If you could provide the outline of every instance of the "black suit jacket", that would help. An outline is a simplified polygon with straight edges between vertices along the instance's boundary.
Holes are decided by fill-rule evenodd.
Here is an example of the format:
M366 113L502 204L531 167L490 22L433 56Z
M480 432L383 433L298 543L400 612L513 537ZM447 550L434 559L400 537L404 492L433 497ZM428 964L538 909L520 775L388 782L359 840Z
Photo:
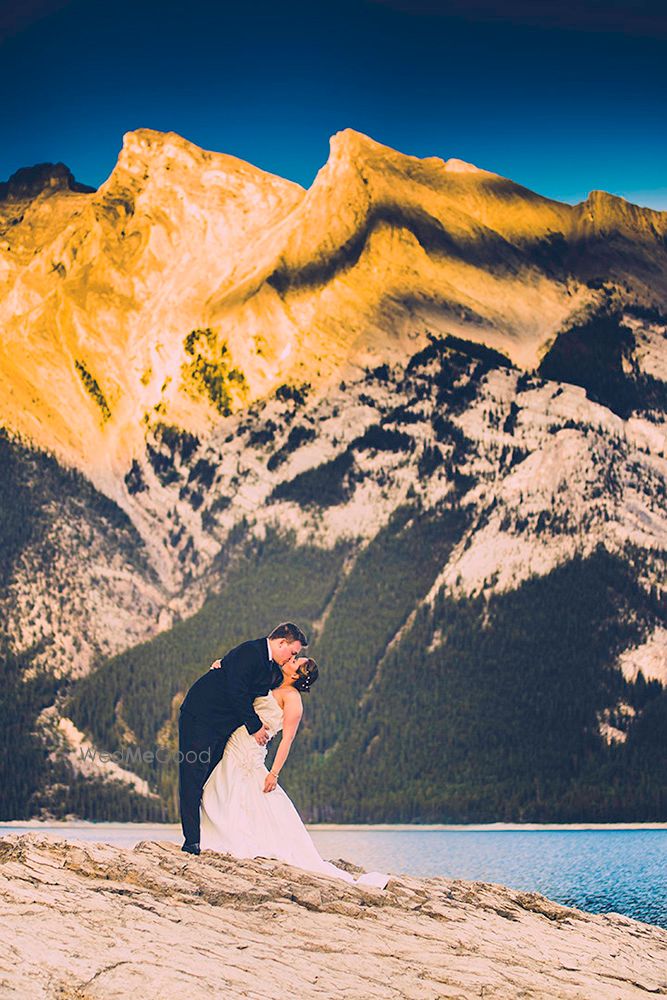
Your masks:
M199 719L217 732L230 732L243 723L251 735L261 729L262 723L253 708L253 702L256 697L265 695L282 681L282 671L269 657L266 637L244 642L225 654L218 669L210 669L193 684L180 708Z

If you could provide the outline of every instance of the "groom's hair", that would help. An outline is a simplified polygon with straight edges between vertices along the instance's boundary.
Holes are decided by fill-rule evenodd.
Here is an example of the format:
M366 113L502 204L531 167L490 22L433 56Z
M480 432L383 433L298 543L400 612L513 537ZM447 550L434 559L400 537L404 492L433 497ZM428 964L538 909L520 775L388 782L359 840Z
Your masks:
M268 639L277 639L284 638L291 642L300 642L302 646L308 646L308 641L304 633L296 624L289 622L283 622L274 628L270 634Z

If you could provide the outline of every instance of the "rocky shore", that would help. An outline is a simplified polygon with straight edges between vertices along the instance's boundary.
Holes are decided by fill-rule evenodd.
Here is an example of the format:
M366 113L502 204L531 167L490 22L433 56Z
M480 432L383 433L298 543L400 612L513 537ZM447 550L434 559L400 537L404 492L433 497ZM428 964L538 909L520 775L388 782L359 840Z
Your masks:
M514 890L496 884L437 878L392 877L385 891L364 889L267 860L239 861L207 851L198 858L185 857L173 843L144 841L131 850L100 844L72 843L36 832L0 838L0 997L21 1000L65 1000L250 998L256 1000L281 1000L288 997L402 1000L443 998L617 1000L667 994L667 931L617 914L595 915L562 906L536 893Z

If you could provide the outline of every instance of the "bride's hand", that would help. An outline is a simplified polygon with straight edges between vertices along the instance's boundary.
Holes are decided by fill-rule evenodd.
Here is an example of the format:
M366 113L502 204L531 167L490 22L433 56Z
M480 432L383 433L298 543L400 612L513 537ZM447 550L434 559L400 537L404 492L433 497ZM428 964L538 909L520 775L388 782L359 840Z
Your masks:
M273 791L277 785L277 779L275 775L269 772L266 777L263 790L265 793Z
M211 665L209 669L217 669L221 667L221 661L220 659L216 659Z

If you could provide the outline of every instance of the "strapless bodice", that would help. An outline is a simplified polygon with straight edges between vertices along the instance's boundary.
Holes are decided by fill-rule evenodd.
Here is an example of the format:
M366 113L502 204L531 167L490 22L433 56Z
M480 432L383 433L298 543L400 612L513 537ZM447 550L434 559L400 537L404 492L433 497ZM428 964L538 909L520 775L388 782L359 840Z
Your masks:
M260 696L254 699L253 706L261 721L268 726L271 738L273 737L282 729L283 717L283 711L281 707L271 691L265 696Z

